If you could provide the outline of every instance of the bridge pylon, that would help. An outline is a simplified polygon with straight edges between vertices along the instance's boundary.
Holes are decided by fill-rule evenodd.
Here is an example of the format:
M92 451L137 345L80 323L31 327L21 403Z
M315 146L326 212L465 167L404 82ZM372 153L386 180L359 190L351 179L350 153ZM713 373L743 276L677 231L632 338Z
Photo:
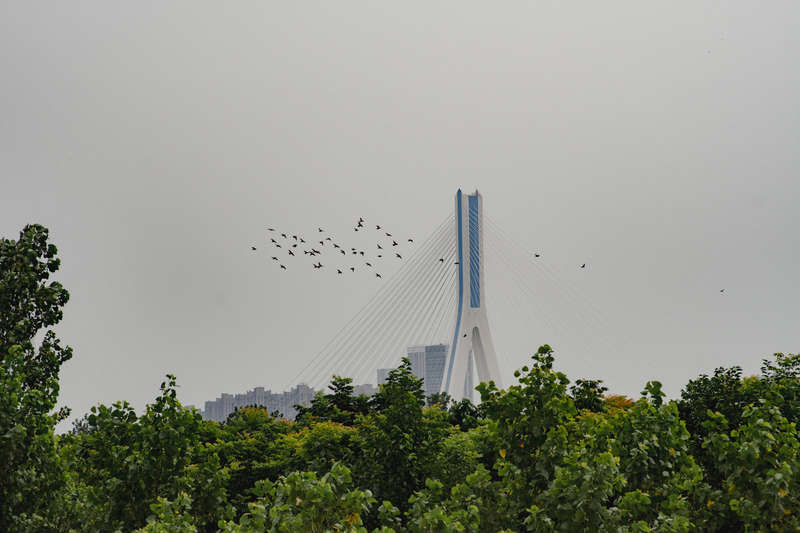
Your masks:
M493 381L498 387L502 387L498 362L488 322L485 296L486 292L483 227L483 197L477 190L472 194L463 194L460 188L455 195L455 224L457 243L458 293L456 322L446 368L446 375L442 385L442 391L447 393L456 400L471 396L472 390L466 390L465 383L469 366L474 362L480 382Z

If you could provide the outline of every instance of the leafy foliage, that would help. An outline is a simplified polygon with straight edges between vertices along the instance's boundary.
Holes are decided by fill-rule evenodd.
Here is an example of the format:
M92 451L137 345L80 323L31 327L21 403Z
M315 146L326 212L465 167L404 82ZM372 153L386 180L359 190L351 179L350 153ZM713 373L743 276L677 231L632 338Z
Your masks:
M48 230L38 224L24 227L17 241L0 238L0 531L30 529L34 523L41 528L48 527L48 519L40 515L48 506L47 494L59 490L65 482L65 475L57 453L53 431L56 423L68 415L67 408L53 414L59 390L58 378L61 365L73 355L70 347L62 347L53 330L46 330L37 349L33 338L45 328L56 324L62 319L62 307L68 302L69 294L58 282L48 282L50 275L60 267L56 247L48 242Z

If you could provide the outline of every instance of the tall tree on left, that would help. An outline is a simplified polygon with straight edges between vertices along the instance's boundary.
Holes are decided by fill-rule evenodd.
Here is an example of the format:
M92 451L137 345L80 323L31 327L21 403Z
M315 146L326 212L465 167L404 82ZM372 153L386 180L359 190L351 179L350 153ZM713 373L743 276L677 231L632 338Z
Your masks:
M56 452L54 425L69 414L66 408L54 413L59 389L58 379L61 365L73 356L71 348L61 345L54 332L48 328L58 323L63 315L62 310L70 295L58 281L50 281L50 277L60 266L56 247L48 241L48 229L40 225L28 225L23 228L17 241L0 237L0 531L28 530L33 522L40 522L43 518L39 513L46 505L46 498L63 483L64 477Z

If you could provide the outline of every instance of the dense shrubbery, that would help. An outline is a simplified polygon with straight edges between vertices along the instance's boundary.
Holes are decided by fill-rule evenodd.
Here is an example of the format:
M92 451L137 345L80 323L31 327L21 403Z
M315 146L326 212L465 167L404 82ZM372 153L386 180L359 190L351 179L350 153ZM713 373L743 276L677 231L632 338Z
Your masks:
M53 427L67 412L54 413L60 368L72 353L47 332L35 348L35 334L58 322L69 294L58 284L46 282L58 266L55 248L47 243L47 230L39 226L25 227L18 241L0 240L0 531L185 532L340 531L427 532L458 531L794 531L800 529L800 444L796 427L800 413L800 355L778 355L764 362L760 377L743 378L739 368L720 369L687 383L679 401L667 401L658 382L647 383L638 401L610 395L597 380L570 381L554 368L553 350L543 345L516 375L519 383L501 391L491 383L479 385L481 404L451 403L445 394L426 400L407 362L391 372L388 381L374 397L353 397L350 379L334 376L328 394L321 394L292 421L281 419L256 406L235 412L222 424L202 420L196 411L184 409L177 399L175 377L168 376L155 399L140 416L125 402L95 407L66 435L54 436Z

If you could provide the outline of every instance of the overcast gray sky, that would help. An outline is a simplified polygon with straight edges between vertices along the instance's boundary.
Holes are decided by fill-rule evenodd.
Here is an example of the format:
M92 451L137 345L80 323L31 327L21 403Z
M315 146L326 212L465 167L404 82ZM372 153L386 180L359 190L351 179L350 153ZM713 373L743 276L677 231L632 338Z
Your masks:
M15 238L25 222L46 224L64 263L58 276L73 295L57 332L76 352L62 370L61 400L80 415L96 403L127 399L139 409L154 396L165 372L178 374L183 402L199 404L223 391L240 392L257 385L280 389L371 295L377 285L354 278L335 284L299 268L278 275L266 257L250 254L249 245L263 239L267 223L301 232L322 225L347 231L355 216L379 221L412 235L427 235L451 209L456 188L481 189L487 213L527 248L543 250L543 259L603 314L606 343L588 352L560 350L557 364L571 376L605 378L612 391L636 395L648 379L661 379L675 396L687 379L720 365L741 365L751 374L772 351L800 351L799 271L800 43L798 2L541 2L496 4L457 2L202 3L198 2L2 2L0 11L0 235ZM526 324L494 294L489 313L506 378L541 344L558 337L541 324Z

